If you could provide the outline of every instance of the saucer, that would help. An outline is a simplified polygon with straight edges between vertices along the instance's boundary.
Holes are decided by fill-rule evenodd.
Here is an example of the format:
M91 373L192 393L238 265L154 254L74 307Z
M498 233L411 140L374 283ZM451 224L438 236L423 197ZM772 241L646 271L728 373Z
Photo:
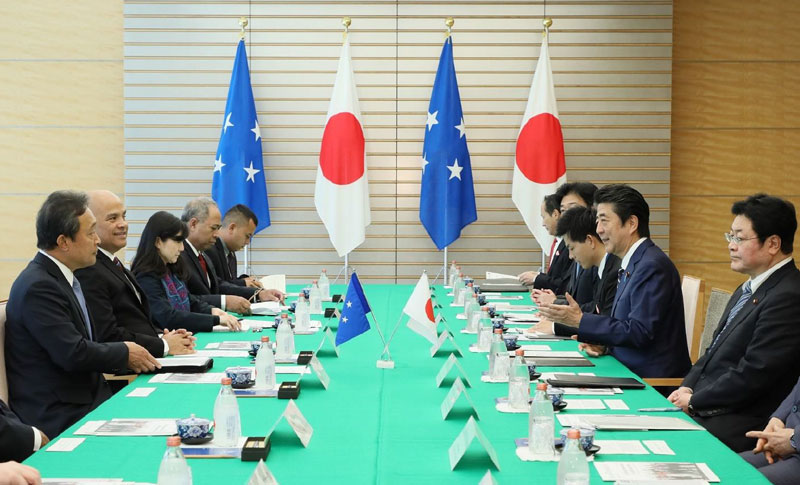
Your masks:
M554 411L560 411L566 408L568 403L565 401L560 402L562 403L557 404L553 404L553 407Z
M586 455L591 456L595 454L601 449L599 445L593 444L588 450L584 450ZM560 439L556 439L554 445L556 450L561 451L563 448L564 444Z
M233 383L232 386L235 389L246 389L254 386L255 382L255 380L250 380L243 384L237 384Z
M181 442L188 445L195 445L204 444L212 441L214 437L214 433L210 433L203 437L191 438L181 439ZM176 434L175 436L180 436Z

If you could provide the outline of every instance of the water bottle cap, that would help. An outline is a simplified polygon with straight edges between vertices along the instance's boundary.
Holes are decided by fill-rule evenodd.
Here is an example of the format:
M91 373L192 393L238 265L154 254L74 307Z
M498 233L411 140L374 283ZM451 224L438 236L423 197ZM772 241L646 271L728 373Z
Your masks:
M515 355L520 357L524 356L524 350L520 348L515 351Z
M569 429L567 432L567 438L570 439L579 439L580 437L580 429L576 429L572 428L574 429Z
M473 282L472 284L471 282L466 285L469 287L473 287Z
M268 343L270 340L268 336L262 336L261 338L261 342L264 343Z
M288 318L288 314L286 313L282 313L281 316L282 319Z
M312 280L312 284L317 284L317 280Z
M232 381L231 378L227 377L223 377L221 380L221 384L224 385L231 385Z
M494 332L496 334L502 334L503 332L503 330L498 328L499 329L495 329Z
M464 274L463 273L459 273L459 277L462 278L464 278Z
M489 312L488 311L489 307L488 306L484 306L480 309L483 311Z
M167 439L167 446L174 447L180 446L181 440L180 436L168 436Z
M323 268L322 271L322 273L326 273L327 271L327 270Z
M541 382L536 385L536 389L537 391L541 390L542 391L546 391L547 389L547 383Z

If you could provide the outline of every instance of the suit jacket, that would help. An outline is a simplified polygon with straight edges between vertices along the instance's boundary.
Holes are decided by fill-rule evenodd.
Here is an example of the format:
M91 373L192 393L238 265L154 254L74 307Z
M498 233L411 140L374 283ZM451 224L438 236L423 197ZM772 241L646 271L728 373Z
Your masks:
M140 273L135 276L139 284L150 302L151 313L154 323L160 327L169 329L182 328L192 332L212 332L213 326L219 324L219 317L211 314L212 306L189 292L189 296L191 308L190 312L174 309L169 300L161 277L153 273Z
M585 273L589 273L593 276L592 283L592 288L593 292L591 301L581 305L582 312L604 315L610 315L615 297L617 288L618 271L621 264L621 259L612 254L607 254L602 278L597 278L599 267L593 267L589 270L585 270ZM569 336L578 334L577 327L556 323L554 325L555 334L561 336Z
M755 440L742 441L746 431L763 429L772 412L791 391L800 373L800 361L797 357L800 340L800 274L794 262L790 262L777 270L762 283L733 319L719 338L694 365L684 380L683 385L694 389L690 402L701 423L725 443L734 443L734 448L743 451L751 442L754 447ZM730 312L742 293L741 285L731 297L714 335L719 335Z
M580 305L584 305L591 302L593 297L593 291L595 282L599 282L597 271L598 267L594 267L587 269L583 269L576 261L572 261L569 271L570 277L566 290L576 301Z
M223 242L221 238L217 238L215 244L203 253L210 259L214 266L219 280L228 282L237 286L246 286L245 278L238 278L235 271L232 272L225 255L225 250L223 246ZM233 253L234 262L236 259L235 253Z
M558 294L563 294L566 289L570 279L570 273L571 261L569 258L569 252L563 239L557 246L555 255L551 265L546 273L540 273L534 281L534 288L539 289L549 289Z
M198 258L194 253L188 242L184 241L184 249L180 257L188 270L189 275L185 283L190 293L215 307L221 307L221 294L227 294L240 296L248 299L253 296L255 289L247 288L223 281L219 280L216 269L213 263L206 255L202 255L205 259L209 275L210 285L206 278Z
M147 297L133 275L125 267L121 269L103 253L98 250L96 265L78 270L75 273L81 283L89 312L97 330L96 340L103 342L113 342L132 341L144 347L155 357L162 357L164 353L164 345L157 328L151 321ZM142 299L137 298L136 290Z
M679 274L673 263L651 240L647 239L634 251L622 280L618 286L610 316L584 313L580 323L578 337L583 342L603 344L610 347L610 353L640 377L683 377L691 366L686 342L681 284Z
M0 399L0 462L4 462L12 460L19 462L23 461L33 453L34 439L34 432L38 432L30 426L23 423L18 418L4 402Z
M116 372L127 368L128 350L124 343L99 343L89 339L82 311L71 287L56 264L39 252L16 279L11 288L7 309L5 353L10 401L12 408L22 421L37 427L52 439L109 397L111 392L101 372Z
M782 421L786 428L791 428L795 429L795 441L800 437L800 378L790 392L778 407L772 415L772 417L776 417Z

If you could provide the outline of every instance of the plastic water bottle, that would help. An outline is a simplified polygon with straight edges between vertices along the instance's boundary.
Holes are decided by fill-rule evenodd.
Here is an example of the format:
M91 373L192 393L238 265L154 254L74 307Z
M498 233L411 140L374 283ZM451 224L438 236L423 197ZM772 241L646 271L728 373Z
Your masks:
M552 460L555 454L554 443L554 413L551 400L546 395L547 383L539 383L536 388L536 392L530 408L529 419L529 438L528 445L529 451L534 458L540 460Z
M457 261L453 260L449 269L448 283L448 286L452 287L454 283L454 279L457 275L458 273L456 262Z
M257 352L255 361L256 381L256 387L260 389L274 389L276 385L275 364L275 359L268 336L261 337L261 346Z
M488 307L484 306L481 311L481 315L478 328L478 351L489 351L492 335L492 330L493 328L491 319L488 312Z
M308 331L310 328L310 311L309 304L302 292L300 292L295 307L295 329L301 331Z
M557 485L589 485L589 469L586 455L580 442L580 430L576 429L569 429L567 432L567 439L557 469Z
M323 314L322 305L322 295L321 290L318 284L317 280L313 280L311 288L309 293L310 307L310 314Z
M291 359L295 351L294 334L288 319L288 315L284 313L281 316L281 320L276 331L276 346L277 344L276 359L282 360Z
M322 271L319 280L318 280L321 293L321 298L324 300L328 300L331 298L330 291L330 284L326 269L322 269Z
M523 349L517 349L513 361L509 374L509 380L508 403L512 409L527 409L529 405L530 391L530 377L527 364L525 361Z
M502 338L502 329L496 329L492 337L489 358L490 361L489 372L490 377L494 380L501 380L508 375L510 365L508 352L504 341Z
M180 448L181 441L179 436L169 436L167 439L167 449L163 457L159 468L157 482L158 485L192 485L192 479L191 470Z
M455 284L454 289L454 303L459 306L463 306L464 302L465 286L463 273L459 273L459 276Z
M476 294L472 290L472 284L470 284L465 295L464 300L464 314L468 322L471 317L472 313L475 309L479 307L477 303L477 298Z
M234 447L238 446L241 435L241 424L238 404L234 393L231 386L231 379L226 377L221 380L222 385L216 400L214 408L215 435L213 444L224 447Z

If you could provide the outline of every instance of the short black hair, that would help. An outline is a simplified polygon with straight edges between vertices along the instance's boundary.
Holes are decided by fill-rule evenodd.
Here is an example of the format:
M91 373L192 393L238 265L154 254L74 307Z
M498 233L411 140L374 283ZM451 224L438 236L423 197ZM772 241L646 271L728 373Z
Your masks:
M223 226L232 223L230 222L245 223L252 220L255 225L258 226L258 219L254 212L248 207L242 204L237 204L230 208L225 214L223 220Z
M545 196L543 201L545 209L548 214L552 214L555 210L556 211L560 212L560 203L561 199L555 194L552 194Z
M594 199L594 204L606 203L613 206L613 210L621 220L623 224L632 216L636 216L638 220L638 233L639 237L650 237L649 222L649 206L644 197L639 191L628 185L624 184L610 184L598 189L595 194Z
M744 216L751 221L753 229L762 244L772 235L777 235L781 240L781 252L785 254L791 254L793 250L794 235L797 229L797 219L794 205L789 201L762 193L759 193L734 203L731 210L732 214Z
M171 272L185 281L188 273L182 262L180 257L176 263L167 265L162 259L156 247L156 239L164 241L170 238L181 243L187 237L189 232L187 224L169 212L159 211L152 215L146 224L142 232L135 256L131 265L131 270L134 274L153 273L161 277Z
M556 234L559 237L567 236L572 242L585 242L588 236L592 236L599 242L600 238L596 231L596 216L595 211L590 208L578 206L562 212L560 217L557 223Z
M596 185L590 182L573 182L569 183L565 183L559 187L556 193L559 199L559 206L562 198L569 194L574 193L584 201L587 207L593 205L594 195L598 189Z
M58 236L63 235L74 240L80 228L79 217L83 215L88 208L88 195L83 192L64 190L51 193L42 205L37 214L36 223L37 247L43 250L50 250L57 246Z

